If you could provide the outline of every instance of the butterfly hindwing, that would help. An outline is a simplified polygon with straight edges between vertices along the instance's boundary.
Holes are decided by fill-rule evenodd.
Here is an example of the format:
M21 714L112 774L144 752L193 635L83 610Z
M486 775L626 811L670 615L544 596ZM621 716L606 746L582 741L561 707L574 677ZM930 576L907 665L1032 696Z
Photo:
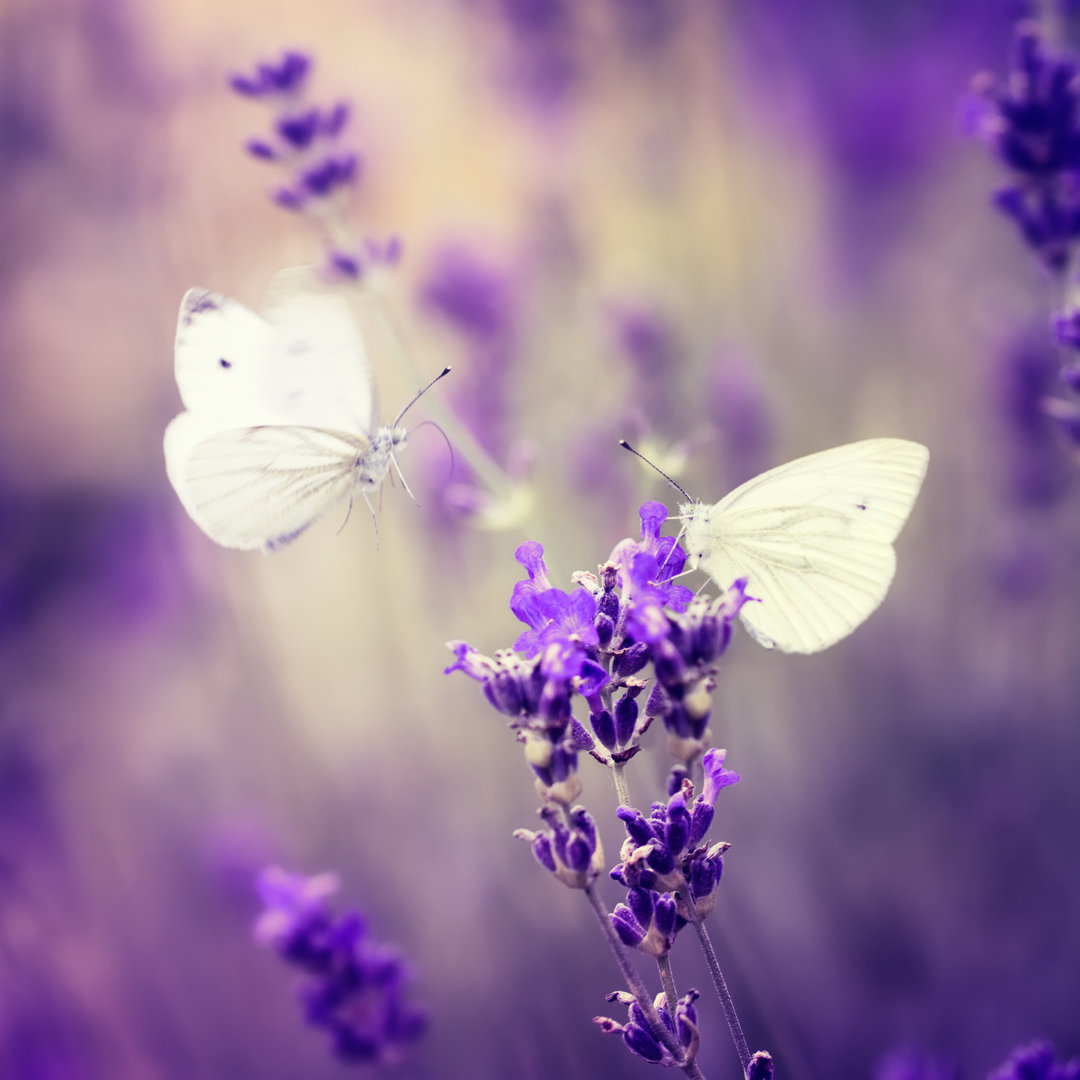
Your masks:
M166 460L173 485L192 518L214 540L225 547L273 550L293 539L353 490L357 464L372 448L364 435L295 425L268 425L220 430L209 428L191 413L183 413L170 424L165 437Z

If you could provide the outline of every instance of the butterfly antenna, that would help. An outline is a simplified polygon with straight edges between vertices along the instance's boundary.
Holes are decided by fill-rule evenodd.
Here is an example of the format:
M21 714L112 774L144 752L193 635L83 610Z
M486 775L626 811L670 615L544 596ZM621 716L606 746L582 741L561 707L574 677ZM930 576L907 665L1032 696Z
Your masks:
M450 366L446 366L439 374L420 390L414 396L399 413L393 422L393 427L397 427L403 417L407 412L419 399L425 393L452 370Z
M660 468L634 448L624 439L619 439L619 445L636 456L656 472L672 486L676 490L683 495L688 502L694 502L687 492Z

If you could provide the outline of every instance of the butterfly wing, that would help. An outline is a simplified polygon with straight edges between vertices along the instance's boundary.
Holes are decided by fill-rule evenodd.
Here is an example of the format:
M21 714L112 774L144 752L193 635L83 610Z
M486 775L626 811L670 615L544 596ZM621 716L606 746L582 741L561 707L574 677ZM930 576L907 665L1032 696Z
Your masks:
M691 565L699 565L723 588L741 576L749 577L748 592L760 602L749 602L740 613L749 630L762 644L789 652L813 653L836 643L862 623L881 604L896 570L892 542L908 516L926 471L928 451L918 444L896 439L873 439L817 453L773 469L739 487L714 506L690 507L686 537Z
M291 541L353 490L358 462L372 449L367 437L353 433L294 425L269 425L219 429L196 414L185 411L166 430L164 448L168 475L183 505L197 525L218 543L229 548L275 550Z
M266 319L226 296L203 289L190 289L182 300L176 336L175 367L177 381L185 407L204 416L218 416L240 426L280 423L356 432L370 436L377 422L373 381L357 319L345 296L319 281L312 271L300 268L280 273L272 285Z
M812 506L852 515L878 527L892 542L907 519L926 472L929 454L925 446L911 441L892 438L877 438L853 443L808 455L765 472L735 489L714 507L715 514L738 508L790 506Z
M281 393L287 396L287 409L294 423L347 431L357 431L370 436L378 424L378 406L373 377L360 328L361 313L341 291L322 281L311 268L299 267L279 273L272 283L265 313L275 333L275 370L282 371Z
M276 353L275 332L265 320L234 300L206 289L192 288L186 293L181 302L175 342L175 375L182 400L186 408L207 418L214 417L240 425L271 422L280 417L280 402L276 399L274 374L268 371Z

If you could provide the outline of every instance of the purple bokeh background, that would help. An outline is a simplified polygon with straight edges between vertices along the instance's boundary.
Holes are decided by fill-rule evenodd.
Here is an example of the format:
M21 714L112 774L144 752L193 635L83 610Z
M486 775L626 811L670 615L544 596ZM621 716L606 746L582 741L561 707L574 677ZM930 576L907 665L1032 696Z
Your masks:
M1037 408L1054 386L1046 279L987 201L998 177L985 149L961 136L961 100L975 72L1003 69L1018 3L704 2L422 0L278 8L53 0L0 11L0 342L0 1076L23 1080L330 1078L347 1072L299 1017L290 972L252 942L255 874L268 863L340 875L343 899L410 958L432 1017L416 1077L645 1077L649 1070L591 1024L619 977L580 897L554 884L510 833L535 821L535 796L518 748L465 680L444 680L445 640L464 637L489 652L518 633L507 607L520 540L540 539L560 588L636 530L636 504L670 494L614 445L622 434L681 467L680 483L708 500L770 464L857 438L894 434L930 445L929 479L898 546L899 573L885 606L849 640L816 658L773 656L737 632L716 695L714 733L743 780L721 798L711 836L733 842L711 925L752 1046L769 1048L787 1080L867 1080L901 1049L980 1080L1018 1043L1046 1035L1067 1055L1079 1053L1080 595L1078 465ZM377 551L365 514L324 524L275 557L218 550L186 518L164 478L160 434L178 408L170 353L177 303L197 283L257 305L276 269L321 257L316 237L265 198L265 174L239 149L264 118L227 92L226 74L291 45L311 50L326 98L352 97L366 170L353 210L364 231L404 237L405 259L390 291L425 371L457 365L445 393L492 453L530 461L537 508L518 528L499 534L462 527L438 502L450 468L438 433L418 430L402 465L422 505L385 490ZM614 865L620 836L608 777L584 763L585 794ZM710 1078L737 1071L716 1004L704 998L702 1068ZM640 805L656 797L668 763L660 739L630 775ZM373 347L383 411L391 416L413 391ZM708 984L689 940L673 956L680 989ZM486 332L455 326L438 294L481 314Z

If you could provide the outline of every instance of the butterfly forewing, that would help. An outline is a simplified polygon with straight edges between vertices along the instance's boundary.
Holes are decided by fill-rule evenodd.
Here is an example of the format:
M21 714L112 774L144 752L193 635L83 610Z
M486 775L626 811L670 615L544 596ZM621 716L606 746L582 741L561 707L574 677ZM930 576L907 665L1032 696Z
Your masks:
M906 440L890 438L878 438L845 445L806 456L772 469L735 489L713 508L714 515L739 507L816 506L859 517L877 526L893 541L898 534L909 514L926 472L929 454L925 446Z
M189 414L181 414L166 431L166 458L173 462L169 477L193 519L214 540L226 547L273 550L287 543L350 493L354 485L358 462L371 450L370 440L359 434L299 426L276 425L209 431Z
M358 314L340 292L329 289L304 267L281 272L272 283L266 316L275 333L274 366L280 369L286 411L294 423L371 434L377 425L377 403L372 374L358 323Z
M724 589L740 576L748 578L748 594L757 599L742 608L742 617L759 642L791 652L815 652L834 644L860 625L883 600L896 570L892 543L909 514L927 468L928 450L919 444L897 439L873 439L820 452L775 468L747 482L713 506L699 504L684 508L687 547L691 566L698 564Z

